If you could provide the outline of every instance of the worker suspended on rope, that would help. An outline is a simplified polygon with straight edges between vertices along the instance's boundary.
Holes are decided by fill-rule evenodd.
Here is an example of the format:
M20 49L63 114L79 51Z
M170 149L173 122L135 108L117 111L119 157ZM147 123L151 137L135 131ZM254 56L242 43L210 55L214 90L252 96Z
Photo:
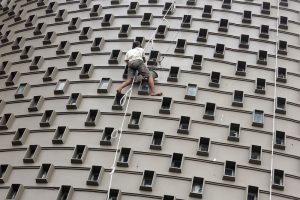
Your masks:
M117 94L121 94L122 89L129 85L132 82L137 70L143 77L145 78L143 79L148 79L148 82L150 90L150 95L153 96L160 96L163 94L160 92L156 93L155 91L154 84L154 79L145 64L145 52L143 48L142 49L139 41L135 41L133 44L133 48L126 53L125 58L125 62L127 63L128 67L128 71L127 80L122 83L117 90Z

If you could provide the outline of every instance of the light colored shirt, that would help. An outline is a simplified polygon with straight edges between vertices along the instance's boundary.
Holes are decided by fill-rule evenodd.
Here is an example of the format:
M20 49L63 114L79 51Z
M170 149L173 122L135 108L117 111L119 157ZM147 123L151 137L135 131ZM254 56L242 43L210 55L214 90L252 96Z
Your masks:
M133 49L132 49L127 52L125 56L125 60L130 61L128 62L135 60L143 60L143 57L145 57L145 53L143 48L137 47Z

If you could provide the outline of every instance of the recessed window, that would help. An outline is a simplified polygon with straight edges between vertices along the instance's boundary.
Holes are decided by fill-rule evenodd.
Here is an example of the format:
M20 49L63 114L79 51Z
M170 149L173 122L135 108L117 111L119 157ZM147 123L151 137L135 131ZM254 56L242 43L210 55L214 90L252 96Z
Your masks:
M59 22L63 21L66 17L68 13L67 10L63 9L62 9L58 11L55 17L55 22Z
M61 144L65 143L67 136L68 138L69 132L69 128L65 126L58 126L54 134L54 136L52 140L52 144Z
M173 153L171 160L170 169L169 167L169 172L172 172L181 173L183 160L183 154L179 153Z
M131 30L131 25L129 24L123 24L121 27L119 32L118 37L123 38L128 37Z
M45 32L46 28L47 28L47 24L46 24L42 22L40 23L38 23L33 32L33 35L40 35Z
M56 2L50 2L47 7L45 11L47 15L48 14L53 13L57 10L58 6L58 3Z
M104 168L101 166L92 165L92 166L89 173L88 180L86 182L87 185L96 186L98 186L100 183L104 173Z
M203 57L202 55L195 54L193 58L193 63L191 67L191 69L196 69L200 70L202 69Z
M111 52L108 62L110 64L119 64L122 54L122 51L120 50L115 49Z
M228 26L229 24L228 19L220 19L218 31L223 32L228 32Z
M215 112L216 106L214 103L211 103L207 102L205 106L205 111L203 117L205 119L207 119L214 120L215 116Z
M220 78L221 76L219 72L215 72L213 71L210 76L210 80L209 85L211 87L215 87L219 88L220 84Z
M275 112L279 114L286 114L286 98L281 97L277 97L276 100L276 107Z
M100 145L112 145L112 143L115 137L116 136L112 134L117 131L112 127L105 127L103 133L102 137L100 141Z
M97 93L108 93L111 87L112 83L112 82L111 78L102 78L100 81L99 85L97 89Z
M270 14L270 9L271 7L270 2L262 2L261 9L261 13L264 14Z
M69 85L69 80L65 79L61 79L57 82L54 92L54 94L64 94L66 91Z
M30 15L26 21L25 23L25 27L29 27L34 25L32 24L35 24L37 20L37 16L35 15Z
M127 14L136 14L139 7L139 2L130 2L127 12Z
M181 26L182 27L186 28L190 28L191 26L192 19L192 15L184 15L182 19Z
M40 122L40 127L47 127L51 126L54 121L56 114L57 113L53 110L45 110L45 111L42 116L42 118Z
M171 66L170 68L169 75L167 79L167 81L176 82L178 81L179 76L180 72L180 68L179 67Z
M21 83L17 89L15 95L14 95L16 99L19 98L24 98L27 94L29 92L30 86L28 83Z
M132 153L131 148L121 148L119 156L117 163L117 166L122 167L129 167L129 163L131 156Z
M3 43L6 43L12 39L13 33L11 30L9 30L5 32L1 39L2 44Z
M12 170L12 166L8 164L1 164L0 167L0 183L6 183L8 181L8 177L10 176Z
M261 127L261 128L263 127L264 119L264 111L260 110L254 110L253 115L253 119L252 126Z
M173 102L173 101L171 97L163 97L161 105L159 112L161 114L169 114L171 113L171 109Z
M25 46L25 47L22 51L20 57L20 59L27 59L31 57L33 53L34 49L34 47L32 46Z
M138 128L140 128L140 124L142 120L142 113L140 112L134 111L131 113L131 117L129 121L128 128L140 129Z
M27 149L23 159L23 163L34 163L36 161L39 154L41 150L41 147L38 145L29 145L29 147Z
M157 65L159 61L160 57L160 55L159 51L157 51L151 50L149 54L149 59L148 57L147 65Z
M71 163L74 164L81 164L83 163L85 159L87 154L88 148L86 145L76 145L75 149L74 150L73 155L71 159Z
M197 1L198 0L187 0L187 3L185 4L190 5L196 5ZM172 200L174 199L169 199ZM164 200L164 199L163 198L163 200Z
M146 41L144 37L135 37L134 43L136 41L140 42L142 48L143 46L144 48L145 42ZM133 44L132 42L132 46L133 48Z
M44 97L42 96L34 96L32 99L28 108L28 112L33 112L38 111L41 107L44 101Z
M217 43L215 47L215 50L214 57L223 58L224 58L225 49L225 45L223 44L221 44Z
M185 39L178 39L176 43L175 52L178 53L184 53L187 45L186 43L187 43Z
M280 16L279 23L279 28L287 30L288 28L288 17L282 16Z
M196 100L197 92L198 94L198 89L197 84L188 84L186 91L185 99Z
M171 2L166 2L163 9L162 14L172 15L174 13L175 9L175 4Z
M68 25L68 30L71 31L69 30L74 30L78 29L81 23L81 18L77 17L75 17L71 19Z
M191 190L189 196L192 197L198 198L202 198L203 194L204 184L204 178L198 177L193 177L191 186Z
M73 187L68 185L62 185L60 188L56 199L59 200L71 200L72 195L74 191Z
M190 117L186 116L181 116L179 123L179 127L178 128L177 133L187 134L189 133L190 125Z
M36 70L40 68L44 62L44 58L41 56L35 56L32 60L32 61L29 67L30 70Z
M229 133L227 138L230 142L231 141L239 142L240 136L240 124L232 123L230 123L229 128Z
M6 130L10 128L11 128L13 122L15 118L14 114L10 113L7 113L3 115L0 121L0 130Z
M236 162L232 161L226 161L224 167L224 171L223 180L234 181L235 181L236 167Z
M149 95L150 91L150 88L148 83L148 79L143 79L140 83L139 89L138 90L138 94L141 95Z
M247 200L258 200L259 198L259 188L255 186L252 186L248 185L247 190Z
M0 68L0 75L4 75L4 74L8 73L8 72L10 69L12 65L13 64L9 61L3 61L2 63L1 61Z
M202 16L203 17L207 18L211 18L213 9L211 5L204 5Z
M101 4L96 4L92 6L90 13L90 17L98 17L100 14L102 10L102 8Z
M127 101L127 98L124 98L124 94L118 93L117 93L114 98L112 108L112 110L123 110L123 108Z
M80 0L79 7L79 9L87 8L89 6L91 2L91 0Z
M56 53L58 55L64 54L69 50L70 46L70 42L68 41L61 41L57 48Z
M111 0L111 5L115 5L120 4L120 1L122 0Z
M285 55L287 55L287 50L288 44L287 46L287 41L285 41L279 40L278 45L278 54Z
M14 136L12 140L12 144L13 146L18 145L23 145L25 142L29 134L29 130L26 128L18 128L15 132Z
M288 7L288 0L280 0L279 5L282 6Z
M197 156L198 155L205 156L209 156L210 144L210 138L202 137L200 137L198 144Z
M236 73L235 73L236 75L245 76L246 74L246 68L247 66L245 61L238 61L236 67Z
M139 189L141 190L148 191L152 191L153 184L155 176L155 172L154 171L146 170L145 170L143 174L143 176L140 187Z
M276 73L277 71L276 78L277 82L279 82L286 83L287 81L287 73L286 68L278 67Z
M223 8L227 9L231 9L231 7L232 1L230 0L223 0L222 7Z
M232 106L243 107L244 92L243 91L235 90L233 93L233 97Z
M166 34L168 30L166 25L159 25L157 29L156 28L155 38L165 38L166 36Z
M239 47L242 48L249 48L249 35L243 34L241 34L240 39Z
M260 32L259 37L264 38L269 38L269 26L267 25L261 25L260 30Z
M197 40L198 41L203 42L207 42L208 34L208 29L200 28L198 33Z
M47 2L48 4L48 0L38 0L37 2L37 6L41 7L39 6L45 6L46 4Z
M71 55L70 55L68 60L67 63L68 66L73 66L78 65L80 61L82 56L80 52L78 51L76 52L72 52Z
M24 186L21 184L12 184L9 189L5 199L8 200L20 200L21 198L21 196L24 190Z
M86 121L85 122L85 126L96 126L97 123L101 115L101 112L99 110L95 109L90 109L87 115Z
M281 131L275 131L275 137L274 144L274 148L278 149L285 150L286 142L286 136L285 132Z
M247 10L245 10L243 14L242 24L243 23L245 23L250 24L252 19L252 12Z
M267 61L268 55L267 51L261 50L259 50L258 55L257 65L258 64L267 65Z
M39 170L38 174L36 178L36 183L48 183L52 175L54 170L54 166L51 164L42 164Z
M79 36L79 40L86 40L90 38L92 34L93 30L91 27L83 27L81 31Z
M256 83L255 93L264 94L265 94L266 90L266 80L261 78L257 78Z
M251 145L250 150L249 163L256 164L260 165L261 164L262 150L261 146L255 145Z
M151 13L144 13L141 23L141 25L150 25L153 19L153 14Z
M110 14L105 14L101 23L101 26L111 26L112 23L114 18L114 15Z
M91 51L100 51L103 47L104 43L104 39L101 37L96 37L93 41L91 48Z
M162 144L164 137L164 133L159 131L154 131L151 142L150 147L150 149L157 150L161 150L162 148Z
M49 45L54 42L54 41L56 37L56 33L52 31L51 32L47 32L43 40L43 45Z
M58 69L55 67L48 67L45 72L44 76L43 77L43 82L50 81L52 81L55 77L57 75Z
M92 64L84 64L82 68L81 69L79 76L80 79L90 78L94 70L94 65Z
M14 42L13 42L12 46L12 50L17 50L21 48L22 48L25 43L25 38L21 36L19 38L18 36Z
M121 191L117 189L110 189L108 195L108 200L120 200L121 198Z
M5 82L6 87L7 86L11 86L15 84L16 84L19 79L21 75L20 72L16 71L14 71L10 73Z
M283 190L284 190L284 178L285 174L283 170L275 169L274 168L272 173L273 173L272 189Z

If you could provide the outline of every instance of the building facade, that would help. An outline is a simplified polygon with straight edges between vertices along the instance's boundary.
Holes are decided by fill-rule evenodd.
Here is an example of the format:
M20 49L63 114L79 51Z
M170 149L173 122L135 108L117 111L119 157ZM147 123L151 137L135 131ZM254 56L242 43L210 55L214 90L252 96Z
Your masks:
M182 199L233 200L277 200L300 199L300 115L299 93L300 73L300 0L179 0L175 1L149 0L134 1L128 0L15 0L11 0L2 4L0 12L0 117L0 199L32 200L37 199L75 200L79 199L144 200L156 199L169 200ZM124 57L136 39L140 41L146 52L147 65L159 75L155 80L156 90L163 92L163 96L150 96L148 84L138 76L132 86L122 92L127 94L121 100L116 97L116 89L127 76Z

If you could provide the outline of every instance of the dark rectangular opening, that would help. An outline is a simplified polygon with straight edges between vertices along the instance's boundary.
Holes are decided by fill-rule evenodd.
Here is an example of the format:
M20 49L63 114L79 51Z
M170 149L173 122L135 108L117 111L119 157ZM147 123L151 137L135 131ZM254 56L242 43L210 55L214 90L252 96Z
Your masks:
M191 68L193 69L197 69L201 70L202 68L203 56L201 55L195 54L193 58L193 63Z
M178 80L180 69L179 67L171 66L170 68L169 75L167 79L167 81L172 81L177 82Z
M91 76L94 69L94 68L93 64L84 64L79 75L80 80L81 79L86 78L90 78L90 76Z
M151 142L150 147L150 149L157 150L161 150L162 148L162 143L164 135L164 133L163 132L155 131L154 131Z
M112 145L112 138L113 140L112 136L114 135L112 135L115 130L113 127L105 127L104 131L103 132L102 139L101 137L100 145Z
M247 200L256 200L258 199L259 189L258 187L254 186L252 186L248 185L247 190Z
M53 138L52 141L53 144L63 144L65 142L67 135L69 132L69 131L68 127L64 126L58 126L56 130Z
M104 43L104 39L101 37L96 37L93 42L92 44L91 51L100 51Z
M88 175L88 180L86 182L87 186L88 185L98 186L100 182L101 176L103 170L102 166L97 166L93 165L90 170L89 177Z
M45 110L45 112L43 114L42 118L40 122L40 127L49 127L53 122L55 114L56 114L55 111L51 110Z
M177 133L188 134L189 132L190 121L190 117L186 116L181 116L179 123L179 127L177 131Z
M68 102L66 106L67 109L77 109L81 100L82 97L80 93L71 93L71 94L69 98Z
M99 4L95 4L97 5L93 5L90 13L90 17L96 17L100 15L98 14L100 14L102 10L102 6Z
M50 167L51 169L51 164L42 164L42 166L41 166L36 179L36 183L47 183L50 175L51 175L51 174L50 170L51 171Z
M197 41L203 42L207 42L208 30L209 29L206 29L200 28L198 34Z
M287 46L287 41L285 41L279 40L278 49L278 54L287 55L287 50L288 44Z
M103 26L110 26L111 24L112 18L112 14L105 14L103 18L103 20L101 24Z
M81 31L79 36L79 40L85 40L89 39L92 33L92 28L88 27L83 27Z
M11 172L11 166L7 164L1 164L0 167L0 183L5 183L6 179L6 177L5 177L9 172L10 170Z
M252 12L247 10L244 10L242 22L245 23L251 23L252 16Z
M164 195L162 199L163 200L175 200L175 197L170 195Z
M280 25L287 25L288 21L288 18L284 16L280 16L280 20L278 21L280 21Z
M203 193L204 179L205 178L197 177L193 177L192 182L191 191L189 196L191 197L202 198Z
M38 145L29 145L29 147L28 147L24 157L23 160L24 163L34 163L39 150L38 149Z
M6 196L6 199L8 200L12 199L10 200L17 200L19 199L23 189L22 190L23 186L24 185L18 184L12 184L10 187Z
M153 18L153 14L151 13L144 13L141 23L141 25L150 25L151 22Z
M255 145L251 145L250 150L250 156L249 163L255 164L259 164L260 166L261 162L261 154L262 150L261 146Z
M80 60L81 56L81 53L79 52L72 52L69 57L68 61L67 62L68 66L73 66L78 64Z
M206 156L210 155L209 154L210 142L210 138L202 137L200 137L198 145L197 155Z
M30 70L34 70L39 69L44 61L44 58L41 56L35 56L32 61L30 65Z
M14 114L8 113L7 113L3 115L0 122L0 130L6 130L10 128L12 123L15 118Z
M266 80L265 79L257 78L256 83L256 87L255 91L256 93L265 94L266 82Z
M190 15L184 15L182 18L181 27L185 27L189 28L191 26L192 16Z
M66 185L62 185L59 190L59 191L58 195L57 200L68 200L70 199L73 192L73 187L71 186Z
M157 65L157 64L159 61L160 55L159 51L157 51L151 50L149 54L149 58L147 62L147 65Z
M165 38L167 30L167 26L165 25L159 25L156 31L155 38Z
M87 146L85 145L76 145L75 149L74 150L73 155L71 159L71 163L76 164L82 164L84 161L87 151Z
M35 34L33 35L38 35L42 34L45 30L47 26L45 23L38 23L36 27L37 28L35 28L33 33Z
M128 128L139 128L140 120L142 116L142 113L140 112L133 111L131 115L130 122L129 120Z
M138 92L139 95L149 95L150 88L149 87L148 80L143 79L140 84Z
M3 61L0 66L0 75L4 75L5 74L10 70L11 66L12 65L10 61Z
M43 104L44 98L41 96L34 96L32 99L28 108L28 111L31 112L38 111L40 109L42 102Z
M129 8L127 9L132 10L136 10L138 8L139 4L138 2L130 2Z
M219 26L218 30L223 32L227 32L228 30L228 20L226 19L220 19Z
M169 14L167 15L173 14L174 10L174 6L175 7L173 3L171 2L166 2L163 9L162 14Z
M286 136L285 132L281 131L276 131L275 134L274 148L278 149L285 150Z
M224 173L223 180L227 180L234 181L235 179L235 178L236 162L232 161L226 161L225 164Z
M274 169L273 172L273 181L272 188L274 189L283 190L284 188L284 171L282 170Z
M99 110L95 109L90 109L87 116L85 123L85 126L96 126L97 121L99 118L101 114Z
M145 170L143 174L142 182L140 188L140 190L151 191L152 191L152 187L155 174L155 172L154 171L146 170Z
M56 67L48 67L45 72L43 79L43 81L52 81L55 75L56 75L57 69Z
M205 119L209 119L213 120L215 115L215 111L216 105L213 103L208 103L207 101L205 108L205 112L203 118Z
M249 35L241 34L239 47L242 48L249 48Z
M270 14L270 9L271 7L270 2L262 2L262 7L261 12L264 14Z
M109 193L109 197L108 200L119 200L120 192L120 190L116 189L110 189Z
M232 123L230 123L229 130L229 134L227 139L230 141L234 141L237 142L239 141L240 131L240 124Z
M163 97L160 110L159 109L159 113L164 114L170 114L171 111L172 99L171 97Z
M117 49L113 49L115 50L112 50L111 55L110 53L109 64L118 64L119 62L119 61L121 54L121 50Z
M219 72L214 72L214 71L211 73L209 86L214 87L219 87L220 82L220 78L221 76Z
M210 5L204 5L202 17L205 17L210 18L212 13L212 6Z
M264 38L269 38L269 26L267 25L261 25L260 32L260 33L259 37Z
M177 53L184 53L185 52L186 44L186 40L182 39L178 39L176 44L175 51Z
M54 91L54 94L63 94L67 83L67 80L65 79L60 79L57 83L56 87Z
M29 87L30 87L28 83L21 83L17 89L15 95L14 94L15 98L24 98L28 91Z
M171 165L169 169L170 172L175 172L180 173L181 171L182 164L183 158L183 154L179 153L173 153L171 160Z
M131 148L121 148L120 153L117 164L117 166L124 167L128 167L129 165L129 161L131 152Z
M131 26L128 24L123 24L120 29L120 31L118 35L120 37L128 37L130 29L131 29Z
M267 51L259 50L258 55L258 59L257 63L260 64L266 65L267 63L267 58L268 54L267 56Z
M286 114L286 98L281 97L277 97L276 100L276 108L275 112L279 114Z
M26 128L18 128L15 133L12 141L12 145L23 145L29 133L29 130Z
M243 106L243 101L244 95L243 91L235 90L234 89L233 95L233 99L232 106L236 106L241 107Z

